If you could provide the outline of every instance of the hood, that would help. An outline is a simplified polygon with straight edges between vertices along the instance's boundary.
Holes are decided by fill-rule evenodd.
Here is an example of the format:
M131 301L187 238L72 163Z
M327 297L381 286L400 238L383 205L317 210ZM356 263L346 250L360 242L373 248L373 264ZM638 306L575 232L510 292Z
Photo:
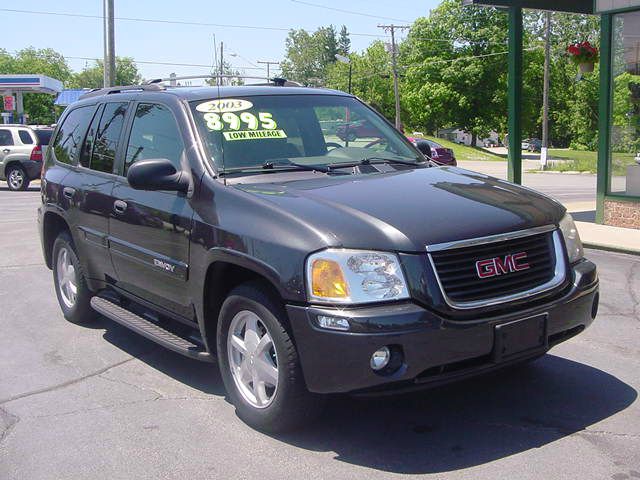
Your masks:
M235 187L271 203L308 223L311 228L322 231L337 240L335 246L387 250L424 252L426 245L481 237L558 223L566 211L559 203L537 192L482 174L453 167L409 169L376 174L331 176L298 172L284 175L274 174L250 177L250 183L235 183ZM268 183L253 183L269 179Z

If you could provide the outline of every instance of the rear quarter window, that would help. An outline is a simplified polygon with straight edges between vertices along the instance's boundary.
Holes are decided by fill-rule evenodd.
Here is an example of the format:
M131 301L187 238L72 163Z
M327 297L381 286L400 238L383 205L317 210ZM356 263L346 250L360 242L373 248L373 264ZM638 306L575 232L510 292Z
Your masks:
M34 142L29 131L20 129L22 130L18 130L18 134L22 144L26 145L30 145L34 143Z
M54 129L48 129L46 130L35 130L36 135L38 139L38 144L41 145L48 145L50 142L52 136L53 130Z
M56 161L67 164L76 164L79 156L80 150L84 135L92 116L94 106L86 106L84 107L79 107L71 111L65 118L59 129L53 144L53 153Z

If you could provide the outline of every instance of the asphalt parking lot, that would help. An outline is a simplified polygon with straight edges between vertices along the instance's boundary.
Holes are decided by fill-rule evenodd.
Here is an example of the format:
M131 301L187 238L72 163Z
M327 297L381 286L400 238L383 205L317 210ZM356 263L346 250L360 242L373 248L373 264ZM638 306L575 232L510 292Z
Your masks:
M380 478L431 475L435 478L600 479L640 479L640 404L637 398L640 387L640 257L596 251L586 252L600 267L602 301L599 316L593 327L529 366L418 394L378 399L333 398L319 423L302 432L270 437L250 429L236 418L215 367L193 361L165 350L110 321L98 318L90 327L66 323L57 304L50 271L44 266L37 234L36 209L40 200L38 190L13 193L0 186L0 381L0 479L238 478L282 479L287 478Z

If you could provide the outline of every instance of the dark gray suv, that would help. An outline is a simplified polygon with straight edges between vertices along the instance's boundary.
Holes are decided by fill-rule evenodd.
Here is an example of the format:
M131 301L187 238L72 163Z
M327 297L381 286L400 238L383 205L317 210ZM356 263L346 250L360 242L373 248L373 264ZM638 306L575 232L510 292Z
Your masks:
M455 167L435 167L381 116L351 95L329 90L264 86L205 88L173 88L154 85L106 89L90 93L64 112L47 153L39 221L44 254L64 316L76 324L91 321L96 311L178 353L206 362L217 362L229 396L241 418L256 428L273 431L301 426L317 414L327 393L373 394L420 389L531 360L591 325L599 305L596 266L586 259L573 221L560 204L532 190ZM341 138L332 125L365 122L369 128L362 136Z

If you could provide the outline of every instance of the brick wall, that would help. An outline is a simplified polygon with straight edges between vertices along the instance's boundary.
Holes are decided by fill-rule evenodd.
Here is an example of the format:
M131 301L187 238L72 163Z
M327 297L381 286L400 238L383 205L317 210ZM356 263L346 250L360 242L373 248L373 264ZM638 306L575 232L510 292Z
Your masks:
M640 229L640 202L605 200L604 209L604 223L608 225L620 227Z

